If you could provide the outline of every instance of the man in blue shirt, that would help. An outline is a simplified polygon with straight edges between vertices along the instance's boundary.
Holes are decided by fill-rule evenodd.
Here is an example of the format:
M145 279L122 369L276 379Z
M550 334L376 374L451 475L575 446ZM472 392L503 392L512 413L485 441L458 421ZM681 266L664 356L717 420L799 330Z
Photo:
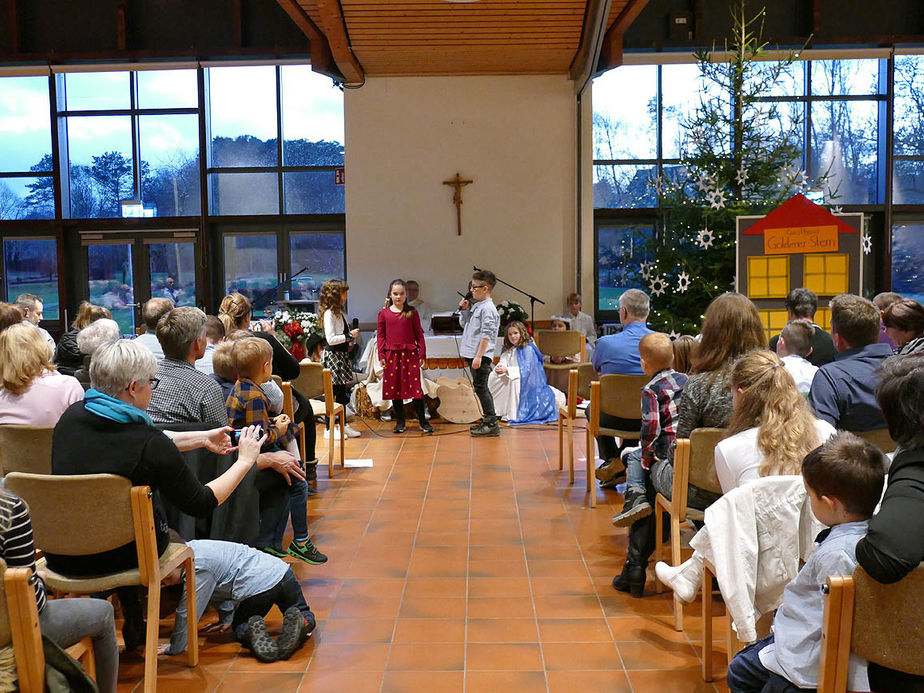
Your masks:
M883 360L893 354L887 344L879 343L879 311L869 300L851 294L840 294L831 299L831 332L837 353L833 362L823 365L815 374L809 393L809 403L819 418L842 430L861 431L885 428L886 424L874 395L875 388L879 381L877 371Z
M650 304L648 295L637 289L628 289L619 298L619 317L624 329L619 333L602 337L597 340L592 360L592 364L599 375L612 374L643 375L638 347L641 339L652 332L646 325ZM619 450L612 436L598 436L597 440L600 456L604 461L604 468L619 457ZM636 430L640 430L641 420L625 420L600 412L600 427ZM611 483L614 479L613 475L607 474L604 479Z

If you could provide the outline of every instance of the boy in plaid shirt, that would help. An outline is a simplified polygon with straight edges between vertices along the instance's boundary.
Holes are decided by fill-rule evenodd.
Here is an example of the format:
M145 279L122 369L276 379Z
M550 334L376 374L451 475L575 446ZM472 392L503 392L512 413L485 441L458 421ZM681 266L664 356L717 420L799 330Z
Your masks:
M673 350L670 338L664 333L649 333L638 342L642 369L650 379L641 392L641 407L642 423L640 435L640 447L631 450L625 454L627 485L624 506L621 513L613 517L613 524L620 527L632 525L636 521L651 514L652 508L646 497L647 472L654 460L665 458L675 438L675 430L678 418L678 406L687 375L673 371Z
M271 418L269 402L260 386L272 378L272 347L266 340L250 337L235 341L232 351L232 358L238 378L226 402L230 425L237 429L253 425L261 425L267 436L263 452L285 449L299 459L299 454L295 440L299 428L284 414ZM316 549L309 539L307 523L307 485L304 479L293 476L287 479L289 485L290 513L293 527L294 539L286 552L281 548L286 522L285 516L275 529L271 538L264 537L261 527L261 543L271 542L259 548L278 557L289 555L316 566L327 561L327 557Z

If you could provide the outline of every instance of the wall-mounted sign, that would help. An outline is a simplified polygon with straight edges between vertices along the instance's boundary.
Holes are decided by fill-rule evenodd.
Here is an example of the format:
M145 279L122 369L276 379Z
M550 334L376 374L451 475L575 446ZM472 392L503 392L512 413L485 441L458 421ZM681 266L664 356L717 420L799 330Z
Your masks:
M816 226L769 228L764 229L764 255L822 252L836 252L838 248L838 228L835 224L834 225Z

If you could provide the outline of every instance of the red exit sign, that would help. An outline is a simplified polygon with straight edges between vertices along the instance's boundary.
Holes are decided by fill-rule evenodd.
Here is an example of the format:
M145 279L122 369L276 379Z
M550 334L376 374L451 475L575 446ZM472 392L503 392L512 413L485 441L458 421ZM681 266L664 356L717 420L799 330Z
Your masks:
M339 167L334 170L335 176L335 185L345 185L345 167Z

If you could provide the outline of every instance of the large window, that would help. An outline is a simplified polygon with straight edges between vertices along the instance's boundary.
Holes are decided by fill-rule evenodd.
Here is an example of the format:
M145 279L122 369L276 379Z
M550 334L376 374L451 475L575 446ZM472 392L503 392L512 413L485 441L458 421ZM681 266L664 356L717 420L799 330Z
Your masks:
M0 77L0 220L37 219L54 218L54 189L48 77Z
M27 293L39 296L43 301L43 320L59 320L60 314L58 283L57 247L55 238L8 238L3 241L3 287L7 301L14 301L18 295Z
M340 214L344 213L344 186L337 184L336 170L344 164L342 94L332 86L331 81L312 72L308 66L259 66L255 67L218 67L208 69L209 123L210 133L208 169L211 213L217 215Z
M619 298L624 291L631 288L647 288L647 262L651 260L645 252L654 235L654 223L626 223L599 221L596 225L596 240L598 261L597 276L597 312L619 311Z

